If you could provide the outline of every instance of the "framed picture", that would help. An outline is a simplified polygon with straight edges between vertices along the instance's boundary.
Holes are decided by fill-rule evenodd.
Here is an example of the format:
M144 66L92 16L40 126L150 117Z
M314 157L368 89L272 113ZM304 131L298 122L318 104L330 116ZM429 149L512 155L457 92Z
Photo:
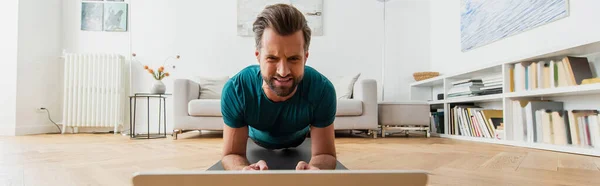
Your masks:
M105 3L104 6L104 31L115 32L124 32L128 30L127 26L128 4L124 3Z
M461 0L461 26L460 24L462 51L464 52L489 44L508 37L522 33L569 16L569 0L550 0L534 1L512 0Z
M82 2L81 15L81 30L90 31L102 31L103 29L103 15L104 11L103 10L104 4L102 3L98 3L84 2L83 4Z

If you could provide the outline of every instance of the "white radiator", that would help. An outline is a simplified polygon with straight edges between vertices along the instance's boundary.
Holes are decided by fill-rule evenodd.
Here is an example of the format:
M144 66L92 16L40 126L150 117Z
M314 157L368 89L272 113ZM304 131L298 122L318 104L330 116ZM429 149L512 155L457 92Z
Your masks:
M63 112L63 128L62 132L65 133L67 127L98 127L114 127L114 132L117 133L118 126L123 123L123 114L124 88L122 78L124 70L124 60L120 55L114 54L80 54L64 53L64 89Z

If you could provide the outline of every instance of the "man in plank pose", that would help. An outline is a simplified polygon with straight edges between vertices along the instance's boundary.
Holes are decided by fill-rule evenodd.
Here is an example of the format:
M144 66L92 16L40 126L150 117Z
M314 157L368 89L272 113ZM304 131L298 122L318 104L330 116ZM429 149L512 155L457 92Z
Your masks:
M241 70L227 82L222 91L221 110L225 124L223 136L224 140L222 163L224 170L268 170L268 162L261 160L251 165L246 157L246 148L248 137L258 145L267 149L280 149L293 148L303 143L306 137L310 134L311 142L311 158L308 163L303 161L298 162L296 170L336 169L336 153L334 141L334 124L336 109L336 95L333 85L328 79L315 69L306 65L311 35L311 31L303 14L293 6L282 4L267 6L257 17L253 25L256 47L255 55L258 61L258 65L251 65Z

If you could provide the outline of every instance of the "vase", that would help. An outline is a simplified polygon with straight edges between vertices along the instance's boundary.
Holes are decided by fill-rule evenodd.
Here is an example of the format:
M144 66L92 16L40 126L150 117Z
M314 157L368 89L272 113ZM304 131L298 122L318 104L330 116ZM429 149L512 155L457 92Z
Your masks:
M166 88L164 84L161 80L155 80L152 87L151 92L153 94L164 94L166 90Z

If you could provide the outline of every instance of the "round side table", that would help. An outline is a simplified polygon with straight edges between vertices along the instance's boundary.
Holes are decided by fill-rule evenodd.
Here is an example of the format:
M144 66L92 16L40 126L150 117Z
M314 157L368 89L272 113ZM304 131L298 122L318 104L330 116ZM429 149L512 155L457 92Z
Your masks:
M163 94L141 93L136 93L132 96L129 96L130 100L130 139L150 139L165 138L167 137L166 132L166 98L172 94ZM137 102L138 98L146 98L147 104L147 112L148 116L147 121L147 133L136 133L136 122ZM159 103L158 110L158 133L151 133L150 128L150 98L157 99ZM162 119L163 131L161 134L161 121ZM131 112L133 108L133 113Z

